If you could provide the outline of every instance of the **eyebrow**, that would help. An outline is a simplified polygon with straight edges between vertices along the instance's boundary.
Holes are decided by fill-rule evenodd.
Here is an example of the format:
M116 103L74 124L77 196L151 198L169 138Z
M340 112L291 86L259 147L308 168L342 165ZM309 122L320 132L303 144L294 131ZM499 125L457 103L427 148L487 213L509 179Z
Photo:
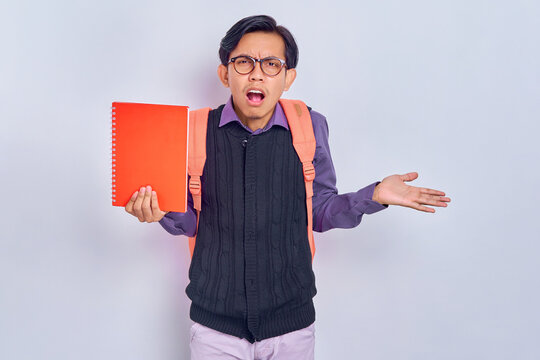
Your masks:
M244 53L240 54L233 57L245 56L250 57L255 59L259 59L260 58L257 58L253 56ZM268 56L261 58L262 59L271 58L282 59L279 56L271 55L269 56Z

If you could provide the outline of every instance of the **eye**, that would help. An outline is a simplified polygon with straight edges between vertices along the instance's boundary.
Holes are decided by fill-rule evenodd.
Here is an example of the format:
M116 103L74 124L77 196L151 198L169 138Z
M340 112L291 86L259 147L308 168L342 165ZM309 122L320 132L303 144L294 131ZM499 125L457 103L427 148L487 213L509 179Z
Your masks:
M276 59L268 59L264 61L265 65L269 67L273 67L277 68L281 67L281 63Z

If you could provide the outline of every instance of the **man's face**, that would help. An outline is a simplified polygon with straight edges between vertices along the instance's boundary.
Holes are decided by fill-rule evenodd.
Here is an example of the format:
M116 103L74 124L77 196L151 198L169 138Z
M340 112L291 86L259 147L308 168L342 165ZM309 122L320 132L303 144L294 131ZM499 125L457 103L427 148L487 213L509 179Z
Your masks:
M288 70L284 67L278 75L269 76L262 72L259 62L250 74L242 75L237 73L232 62L228 66L220 65L218 69L218 74L223 85L230 88L236 113L245 124L252 122L264 124L271 118L276 104L284 91L288 90L297 75L295 69ZM275 57L285 60L285 45L281 36L275 33L259 32L254 32L243 35L237 46L231 53L229 59L241 55L246 55L256 59L262 59L268 57ZM249 94L250 90L257 90L262 92L264 96Z

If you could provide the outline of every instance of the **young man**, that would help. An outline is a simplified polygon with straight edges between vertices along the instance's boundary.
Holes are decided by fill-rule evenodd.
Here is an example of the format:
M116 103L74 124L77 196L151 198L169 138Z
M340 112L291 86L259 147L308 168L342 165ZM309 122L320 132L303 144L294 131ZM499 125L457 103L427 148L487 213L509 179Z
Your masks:
M298 50L293 35L269 16L252 16L241 20L230 29L222 40L219 52L221 63L218 67L218 75L223 85L230 89L231 95L227 103L209 113L207 135L207 158L202 179L202 206L186 293L192 301L190 316L195 323L191 330L191 359L313 359L315 310L312 299L316 293L311 253L308 241L306 198L302 166L294 149L286 117L278 101L295 81ZM416 179L417 174L393 175L353 193L337 195L336 178L329 150L326 118L315 111L310 111L316 141L313 214L313 229L320 232L335 228L351 228L359 224L363 215L377 212L391 205L407 206L421 211L434 212L428 205L445 207L450 200L442 191L409 186L404 183ZM126 211L144 222L159 222L170 234L191 236L196 233L197 223L191 196L189 200L189 210L186 214L160 211L157 195L150 187L140 187L126 206Z

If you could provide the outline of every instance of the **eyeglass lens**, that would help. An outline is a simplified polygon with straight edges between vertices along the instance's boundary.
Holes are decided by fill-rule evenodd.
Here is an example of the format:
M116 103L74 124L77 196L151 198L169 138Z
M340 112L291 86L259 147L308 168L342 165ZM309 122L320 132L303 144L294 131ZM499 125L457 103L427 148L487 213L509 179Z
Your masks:
M241 56L234 61L234 66L237 72L241 74L247 74L251 72L254 68L256 62L249 57ZM264 59L261 63L261 68L264 73L271 76L276 75L281 71L282 66L280 61L276 59L268 58L270 59Z

